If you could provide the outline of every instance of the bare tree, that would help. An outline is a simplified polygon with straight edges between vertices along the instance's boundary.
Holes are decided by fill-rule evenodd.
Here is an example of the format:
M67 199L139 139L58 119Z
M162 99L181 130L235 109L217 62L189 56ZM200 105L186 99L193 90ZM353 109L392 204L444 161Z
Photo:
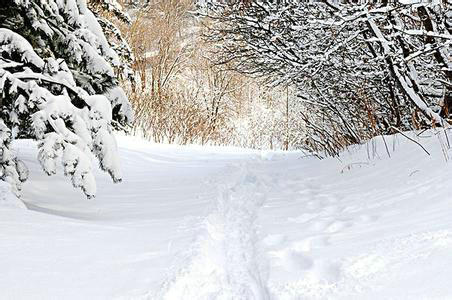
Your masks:
M449 118L450 94L450 27L450 4L436 2L409 4L396 1L367 2L329 1L312 2L293 0L272 1L266 0L244 1L219 1L211 0L200 6L200 13L207 20L206 25L209 29L206 39L215 45L212 56L217 64L231 66L236 71L252 76L263 78L273 85L292 85L297 89L300 102L305 103L307 109L301 116L309 133L305 142L312 150L325 150L331 155L350 144L359 143L373 136L393 132L394 127L402 130L420 127L445 126L444 118Z

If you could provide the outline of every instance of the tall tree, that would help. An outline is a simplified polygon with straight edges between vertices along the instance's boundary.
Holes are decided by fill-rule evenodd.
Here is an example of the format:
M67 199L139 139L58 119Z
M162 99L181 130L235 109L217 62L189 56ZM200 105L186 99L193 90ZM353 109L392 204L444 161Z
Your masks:
M1 106L0 119L0 155L1 179L10 182L15 192L19 194L21 184L26 178L26 172L23 164L16 158L11 150L11 140L18 138L33 138L37 140L39 150L38 159L44 171L49 175L56 174L58 160L61 160L66 175L70 177L73 185L82 189L87 197L93 197L97 191L91 165L92 154L98 159L101 169L109 173L115 183L121 181L116 145L112 130L114 123L123 126L131 121L132 113L128 100L119 85L113 68L121 66L121 60L117 51L111 47L97 18L87 6L85 0L69 0L65 1L49 0L4 0L0 9L0 102Z
M248 1L238 0L228 1L209 0L200 2L200 14L208 19L209 34L205 37L216 46L212 56L218 64L228 64L238 71L249 75L268 79L269 83L279 85L291 85L296 87L300 101L306 103L306 113L301 115L311 135L305 143L314 150L324 150L331 154L350 144L359 143L372 136L393 132L393 128L412 129L421 126L445 126L444 118L450 117L450 62L452 37L450 33L450 3L446 1L415 2L405 1L348 1L252 0Z

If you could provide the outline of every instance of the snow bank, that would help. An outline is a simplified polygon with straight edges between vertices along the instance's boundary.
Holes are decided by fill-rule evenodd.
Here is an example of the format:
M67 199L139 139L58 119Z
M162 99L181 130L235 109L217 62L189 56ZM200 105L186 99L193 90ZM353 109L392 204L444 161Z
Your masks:
M0 209L3 207L25 208L26 208L25 204L18 198L12 193L9 183L2 181L0 181Z

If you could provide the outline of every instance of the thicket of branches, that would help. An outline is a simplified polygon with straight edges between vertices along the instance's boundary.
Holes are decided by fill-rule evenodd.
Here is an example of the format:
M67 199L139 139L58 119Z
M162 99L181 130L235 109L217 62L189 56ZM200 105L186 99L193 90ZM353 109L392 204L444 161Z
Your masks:
M451 3L447 1L359 1L239 0L221 1L212 0L200 2L200 14L205 18L208 29L206 39L215 46L211 56L217 65L226 66L243 74L264 79L273 86L290 85L296 90L298 102L306 108L299 110L299 118L303 121L306 134L304 145L314 151L324 151L333 155L348 145L358 143L377 135L388 134L401 130L447 126L452 112L452 69L451 62L452 20Z
M128 37L135 56L133 67L138 81L129 89L130 98L135 110L134 132L154 141L184 144L190 143L230 145L258 148L268 148L287 147L289 137L294 142L300 140L293 130L287 130L288 118L292 127L299 122L286 115L287 97L286 88L275 90L271 93L266 88L260 87L258 82L223 66L213 64L208 54L212 45L202 40L205 28L194 14L195 9L194 0L153 0L146 3L134 16L134 21L128 32ZM292 101L290 101L291 109L295 109Z

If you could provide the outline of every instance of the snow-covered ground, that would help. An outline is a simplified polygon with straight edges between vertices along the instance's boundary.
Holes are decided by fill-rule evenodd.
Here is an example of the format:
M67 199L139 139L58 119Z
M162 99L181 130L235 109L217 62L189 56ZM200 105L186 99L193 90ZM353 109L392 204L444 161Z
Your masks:
M182 147L150 144L136 139L121 137L119 142L124 181L113 185L106 174L97 172L98 193L96 199L88 200L61 175L49 179L37 165L35 145L27 140L16 144L18 155L30 168L30 179L25 185L23 198L29 210L12 205L3 184L0 189L0 299L234 299L452 299L452 164L445 159L451 152L443 151L444 135L417 138L432 156L427 155L419 146L400 136L385 138L391 159L381 138L343 154L340 159L317 159L298 152L263 152L230 148Z

